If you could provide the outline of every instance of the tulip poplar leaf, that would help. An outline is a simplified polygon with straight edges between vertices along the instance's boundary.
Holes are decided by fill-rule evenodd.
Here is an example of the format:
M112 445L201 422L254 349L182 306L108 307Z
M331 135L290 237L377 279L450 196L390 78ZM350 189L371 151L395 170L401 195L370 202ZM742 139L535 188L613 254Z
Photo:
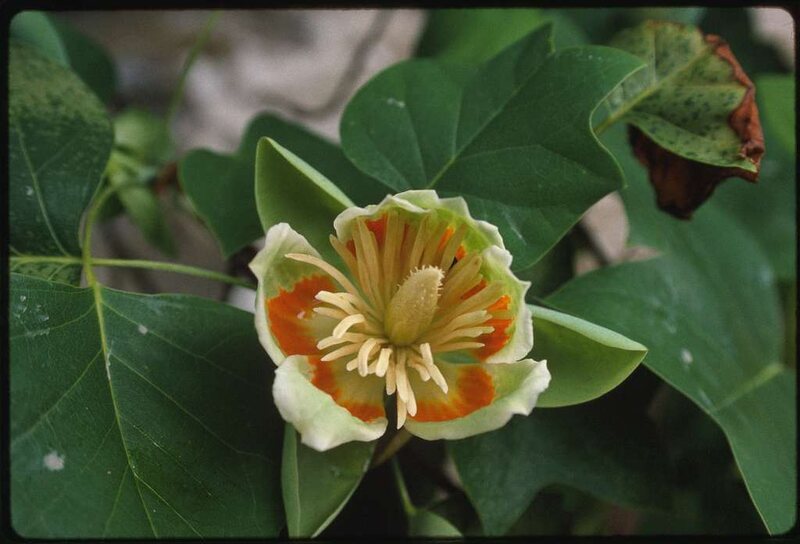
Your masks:
M777 534L788 530L795 522L797 510L796 485L796 424L795 373L781 362L782 334L774 272L756 240L717 206L705 206L690 225L653 212L650 206L650 191L642 171L618 139L610 141L625 168L630 186L623 194L631 226L631 242L658 248L664 255L647 261L626 263L577 277L547 298L547 303L646 343L649 349L644 364L706 412L723 429L754 503L770 533Z
M507 425L497 431L447 443L466 492L478 513L486 536L498 536L507 533L526 510L538 492L550 484L561 483L612 502L638 508L668 508L668 476L670 464L663 446L659 441L653 425L641 414L635 417L630 414L624 414L604 397L583 405L549 410L535 410L530 416L513 418Z
M280 443L283 425L269 397L270 365L257 341L250 314L207 299L177 295L138 295L102 287L80 288L12 273L10 319L10 439L12 527L25 538L41 538L276 537L283 526L280 490Z
M462 195L475 215L498 226L514 259L514 270L525 270L550 249L597 199L622 186L622 177L612 157L598 143L588 124L593 111L621 81L644 64L629 53L598 46L579 47L553 52L548 24L519 40L480 66L455 65L433 60L413 60L400 63L378 74L357 93L345 109L340 128L344 152L360 169L395 191L413 188L433 188L442 196Z

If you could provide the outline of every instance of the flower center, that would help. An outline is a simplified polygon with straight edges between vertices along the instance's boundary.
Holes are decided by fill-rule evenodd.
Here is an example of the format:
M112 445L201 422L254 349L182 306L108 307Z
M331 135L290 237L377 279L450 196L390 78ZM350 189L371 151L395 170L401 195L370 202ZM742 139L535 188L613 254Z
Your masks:
M406 346L417 340L427 329L433 320L437 307L444 275L443 271L437 267L432 266L414 270L400 286L388 304L385 316L384 328L390 341L397 346Z
M328 335L317 342L316 346L323 354L320 361L343 365L347 371L357 371L362 377L373 375L384 380L387 395L397 394L397 427L402 427L407 414L414 416L417 410L416 397L410 381L412 369L422 382L432 381L444 394L448 394L448 385L433 354L483 349L496 342L492 336L499 324L500 341L505 342L504 329L510 321L501 284L486 281L481 273L482 259L479 254L466 252L460 247L467 230L463 225L455 230L429 213L415 226L391 210L379 220L357 219L353 228L351 242L345 243L331 235L330 242L350 271L353 282L335 267L319 258L308 254L286 254L287 258L315 266L330 275L345 290L340 292L319 291L314 297L321 303L312 310L337 322Z

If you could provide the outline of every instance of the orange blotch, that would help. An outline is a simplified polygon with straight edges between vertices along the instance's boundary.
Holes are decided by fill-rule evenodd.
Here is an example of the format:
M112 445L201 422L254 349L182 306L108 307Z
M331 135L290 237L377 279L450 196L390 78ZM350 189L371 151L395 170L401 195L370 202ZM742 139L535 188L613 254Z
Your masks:
M477 338L477 341L483 343L484 346L476 350L476 354L480 359L485 359L496 353L506 345L510 337L507 330L513 321L510 319L490 319L484 324L494 327L494 331L482 335Z
M463 245L459 245L459 246L456 251L455 255L455 259L457 260L461 260L466 255L466 251Z
M465 416L480 408L488 405L494 400L495 392L491 376L481 366L463 366L458 371L455 387L452 387L445 400L427 400L417 399L417 412L413 419L420 422L432 422L449 420Z
M440 252L444 250L445 246L454 233L456 231L451 227L447 227L440 240L437 249Z
M310 357L308 362L312 365L313 372L311 383L332 397L336 403L345 408L355 417L365 422L369 422L384 415L384 413L382 405L348 400L343 394L336 381L336 377L331 368L331 364L324 362L318 357Z
M489 312L501 310L507 310L511 302L511 298L507 295L500 296L500 298L487 308Z
M461 300L465 300L476 294L486 287L487 283L485 279L482 278L478 284L460 296Z
M375 235L379 248L382 248L385 240L387 222L389 217L385 214L376 220L367 220L366 223L367 228Z
M375 236L379 249L382 248L385 240L386 232L386 227L388 219L387 215L385 214L376 220L366 220L365 223L367 227ZM354 240L350 239L345 244L346 248L350 251L353 256L356 256L356 249Z
M312 276L300 280L291 291L281 289L278 295L265 302L269 326L281 350L287 355L314 355L320 353L316 346L316 341L309 332L304 321L313 317L312 309L318 302L314 297L319 291L324 290L333 291L333 286L329 278L325 276Z

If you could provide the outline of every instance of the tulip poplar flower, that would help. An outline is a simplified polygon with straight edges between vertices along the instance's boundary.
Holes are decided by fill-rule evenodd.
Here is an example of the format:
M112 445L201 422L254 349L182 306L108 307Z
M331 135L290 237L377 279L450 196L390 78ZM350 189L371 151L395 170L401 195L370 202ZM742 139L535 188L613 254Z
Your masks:
M380 204L346 209L335 219L330 242L341 263L325 261L306 239L284 222L273 226L266 233L265 246L249 265L258 279L256 327L263 346L277 366L272 395L282 417L295 426L305 444L321 452L350 441L372 441L383 435L389 422L384 406L394 404L396 426L424 439L457 439L500 428L515 414L529 414L551 378L544 361L525 359L533 344L532 319L523 297L531 284L518 280L510 270L511 258L495 225L472 218L462 197L440 199L434 190L414 190L386 197Z

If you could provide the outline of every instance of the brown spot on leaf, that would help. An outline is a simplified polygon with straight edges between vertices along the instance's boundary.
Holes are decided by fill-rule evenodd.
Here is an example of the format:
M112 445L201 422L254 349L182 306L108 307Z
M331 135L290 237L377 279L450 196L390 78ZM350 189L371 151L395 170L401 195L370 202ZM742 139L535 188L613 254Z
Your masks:
M756 181L760 167L760 160L765 150L764 141L758 110L755 99L755 87L733 54L728 44L717 35L706 35L705 40L714 48L714 52L717 56L732 66L734 79L747 90L740 104L731 114L729 118L729 124L741 141L740 156L747 159L755 165L757 169L756 173L748 173L744 178L754 182Z
M684 158L661 147L634 126L629 126L629 141L637 158L649 170L649 178L656 191L658 207L678 218L690 219L694 211L709 198L718 184L730 177L739 177L751 182L756 182L760 168L760 162L765 149L762 130L755 98L755 86L745 73L731 51L727 43L718 36L708 35L704 38L712 48L714 54L732 66L734 80L745 87L746 91L741 102L730 114L728 123L740 140L739 156L750 161L757 169L753 172L736 167L719 167Z

